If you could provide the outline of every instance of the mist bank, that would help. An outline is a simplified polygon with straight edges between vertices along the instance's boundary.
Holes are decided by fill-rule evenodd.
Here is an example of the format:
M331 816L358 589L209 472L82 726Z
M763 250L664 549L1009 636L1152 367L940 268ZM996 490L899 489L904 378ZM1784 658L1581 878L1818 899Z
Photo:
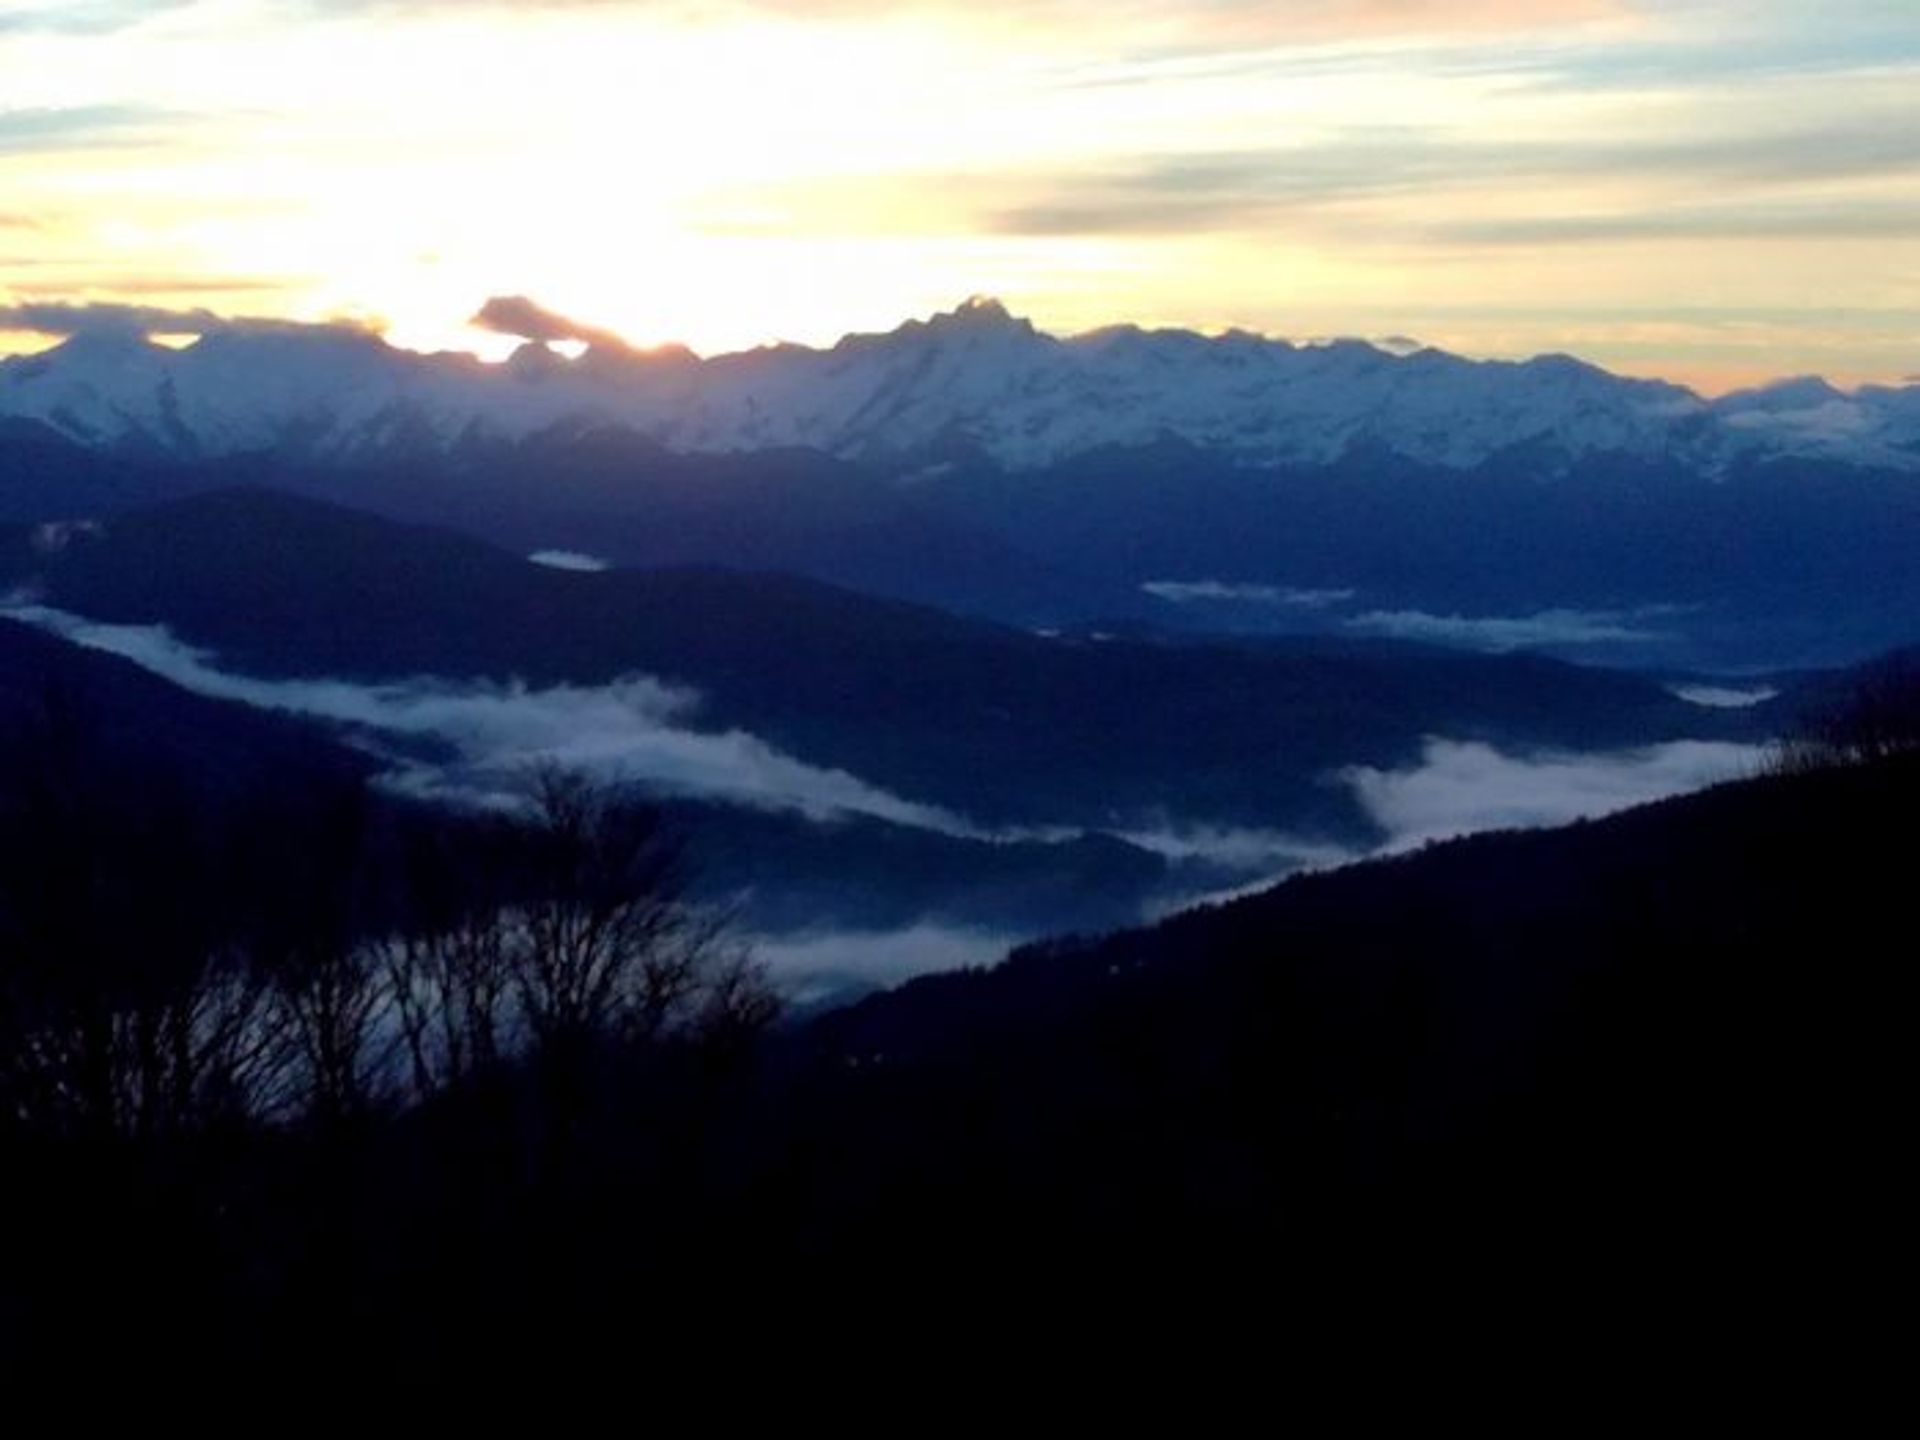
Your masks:
M379 783L407 797L460 808L505 809L524 803L529 773L553 765L650 797L683 821L697 858L701 901L729 912L758 941L781 988L812 1003L888 985L931 970L989 964L1022 940L1065 931L1101 932L1156 919L1196 903L1256 892L1282 879L1485 829L1553 826L1754 773L1764 753L1757 745L1693 741L1593 752L1521 750L1431 736L1407 765L1339 767L1319 780L1346 793L1371 826L1371 838L1340 844L1288 826L1285 814L1268 828L1229 826L1161 811L1103 831L1066 823L994 827L788 754L747 731L698 729L702 696L654 677L634 674L605 685L535 686L423 676L391 682L243 675L159 626L108 625L44 606L17 604L0 613L78 646L122 658L190 693L316 721L374 759Z

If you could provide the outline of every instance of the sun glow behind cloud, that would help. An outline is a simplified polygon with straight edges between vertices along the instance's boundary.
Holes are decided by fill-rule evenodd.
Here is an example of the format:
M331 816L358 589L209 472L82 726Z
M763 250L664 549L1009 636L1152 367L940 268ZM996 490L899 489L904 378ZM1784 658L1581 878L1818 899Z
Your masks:
M781 338L825 341L990 291L1056 330L1123 320L1301 333L1406 331L1475 354L1576 348L1612 364L1700 379L1815 367L1846 378L1911 372L1920 355L1920 28L1871 0L1827 6L1820 26L1783 4L1330 0L1285 4L918 3L449 4L422 0L203 0L199 3L0 7L0 299L101 298L293 315L378 317L401 344L502 347L461 326L481 296L523 292L648 344L679 338L709 352Z

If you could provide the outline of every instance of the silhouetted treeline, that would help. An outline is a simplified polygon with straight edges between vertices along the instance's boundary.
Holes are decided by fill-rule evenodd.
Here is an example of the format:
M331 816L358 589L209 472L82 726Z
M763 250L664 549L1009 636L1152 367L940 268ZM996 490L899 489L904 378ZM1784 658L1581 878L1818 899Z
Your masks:
M50 674L29 703L0 708L0 1247L0 1349L64 1350L76 1325L104 1313L149 1344L247 1337L260 1325L326 1322L400 1294L366 1267L399 1263L385 1241L412 1194L431 1205L528 1203L574 1172L598 1108L632 1076L727 1073L775 1018L778 1006L758 966L715 916L685 903L686 855L655 813L557 769L528 776L524 805L500 816L448 815L389 798L354 773L279 771L279 783L239 793L204 772L150 765L109 739L84 684ZM188 1328L154 1328L164 1310Z

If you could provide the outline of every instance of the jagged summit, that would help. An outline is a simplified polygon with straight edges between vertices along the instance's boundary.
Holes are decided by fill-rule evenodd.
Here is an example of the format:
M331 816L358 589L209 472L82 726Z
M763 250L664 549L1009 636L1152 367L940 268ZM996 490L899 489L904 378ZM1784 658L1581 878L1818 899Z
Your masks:
M980 331L1010 330L1025 334L1035 333L1031 321L1014 316L998 298L982 295L972 295L951 311L935 316L929 324L941 328L961 328Z
M965 339L1005 339L1015 341L1044 338L1029 319L1015 316L998 298L974 294L950 310L937 312L926 319L910 319L890 331L851 336L834 348L849 347L857 349L919 336Z

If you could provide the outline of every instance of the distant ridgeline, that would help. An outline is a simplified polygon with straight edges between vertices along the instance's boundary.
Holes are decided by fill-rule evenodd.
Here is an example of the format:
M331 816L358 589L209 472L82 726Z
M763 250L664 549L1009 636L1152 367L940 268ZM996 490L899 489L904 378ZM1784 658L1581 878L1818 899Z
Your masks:
M399 351L356 331L234 328L176 352L126 335L84 334L45 354L0 363L0 516L23 520L77 519L215 484L247 479L465 529L526 554L552 551L620 565L703 564L783 570L1028 625L1143 623L1165 628L1452 636L1483 648L1526 642L1598 659L1664 664L1781 665L1855 658L1906 638L1920 623L1911 556L1920 521L1920 387L1841 390L1807 379L1709 401L1673 385L1618 377L1565 357L1479 363L1438 352L1119 328L1058 340L982 301L821 351L791 345L701 361L684 351L630 352L604 338L574 361L532 344L505 366Z

